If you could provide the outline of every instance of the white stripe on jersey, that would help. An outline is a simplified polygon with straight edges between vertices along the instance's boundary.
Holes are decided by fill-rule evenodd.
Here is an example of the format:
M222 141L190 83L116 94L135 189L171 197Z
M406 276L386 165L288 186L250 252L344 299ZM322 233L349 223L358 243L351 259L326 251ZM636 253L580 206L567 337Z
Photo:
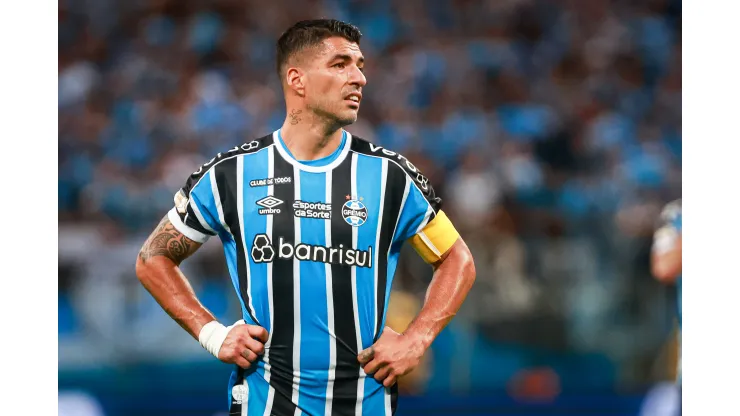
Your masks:
M269 319L271 329L268 334L268 340L265 346L265 352L263 358L264 361L265 381L269 384L267 401L265 411L263 416L270 416L271 414L275 391L273 386L269 385L271 374L271 367L269 359L270 348L272 339L274 320L273 301L273 284L272 280L273 268L273 262L267 262L267 285L268 297ZM268 171L267 178L274 177L274 156L275 146L270 146L268 153ZM273 215L266 215L266 233L270 241L273 241L272 237L273 219ZM268 196L274 196L274 185L268 185L267 190Z
M249 391L249 387L246 376L245 378L244 376L243 385L245 388L246 393L245 398L242 404L241 411L241 416L248 416Z
M385 416L392 416L391 395L391 388L384 388L384 396L385 412Z
M331 416L332 412L334 382L336 374L336 336L334 326L334 312L333 289L332 271L330 262L325 264L326 282L327 308L327 317L328 329L330 337L329 352L330 358L328 374L328 380L326 392L325 416ZM331 202L332 189L332 170L325 173L326 181L326 204L330 206ZM331 237L331 221L325 221L325 244L328 248L332 246Z

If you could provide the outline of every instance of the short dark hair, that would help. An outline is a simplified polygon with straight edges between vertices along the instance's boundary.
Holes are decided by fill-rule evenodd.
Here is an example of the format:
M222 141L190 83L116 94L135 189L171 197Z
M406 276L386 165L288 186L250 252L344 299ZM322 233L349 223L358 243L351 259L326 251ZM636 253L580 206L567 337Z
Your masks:
M299 21L282 34L277 43L277 48L276 67L278 75L282 77L282 69L288 59L296 53L319 44L324 40L330 37L338 36L346 39L359 45L362 35L359 29L354 25L334 19L316 19Z

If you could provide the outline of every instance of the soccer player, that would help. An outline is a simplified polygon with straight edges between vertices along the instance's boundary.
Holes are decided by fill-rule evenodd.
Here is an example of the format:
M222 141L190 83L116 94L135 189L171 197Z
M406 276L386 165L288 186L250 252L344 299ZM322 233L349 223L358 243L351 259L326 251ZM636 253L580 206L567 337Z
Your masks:
M230 414L269 416L316 415L391 415L396 409L396 380L414 369L429 346L460 308L476 276L471 253L443 211L429 180L405 157L350 134L342 128L356 121L366 80L363 73L364 59L359 47L361 33L355 26L334 20L301 21L286 31L277 43L277 66L287 107L287 118L279 130L219 154L191 175L175 197L175 205L144 244L137 260L137 277L168 314L220 361L236 365L229 383ZM232 282L241 302L243 319L225 327L200 303L178 266L212 235L222 242ZM388 298L401 246L408 241L435 270L422 310L401 335L385 327Z
M678 294L677 301L678 336L679 352L677 374L677 386L681 389L681 355L680 351L681 339L682 305L681 297L682 261L682 211L681 198L666 205L660 215L657 229L654 234L653 245L651 257L651 267L652 273L657 280L663 283L676 285Z

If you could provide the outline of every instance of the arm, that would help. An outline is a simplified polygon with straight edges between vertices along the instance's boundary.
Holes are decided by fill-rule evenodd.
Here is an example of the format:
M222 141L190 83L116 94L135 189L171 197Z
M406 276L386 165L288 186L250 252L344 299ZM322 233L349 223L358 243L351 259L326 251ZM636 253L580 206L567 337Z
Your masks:
M651 270L654 277L659 281L663 283L673 283L681 273L682 269L682 236L678 235L670 246L664 250L654 250L651 255Z
M667 204L661 213L658 226L653 238L653 245L651 255L651 271L654 277L659 281L663 283L673 283L681 273L682 267L682 218L680 200Z
M424 350L428 349L433 341L452 319L460 308L475 280L476 273L472 255L461 237L453 245L434 266L434 274L429 286L423 307L404 333Z
M165 216L144 244L137 258L136 265L136 274L141 283L167 313L184 329L194 338L198 339L201 329L208 323L215 320L213 314L206 309L197 298L189 282L179 268L180 263L194 253L202 245L185 236L174 227L167 217Z
M439 260L433 264L435 270L422 309L403 334L398 334L387 326L376 343L359 354L358 358L367 374L372 374L375 379L382 382L385 387L389 387L396 383L397 379L407 374L419 365L422 357L434 340L452 319L458 311L472 286L475 279L475 268L471 253L462 238L458 238L451 248L443 254Z

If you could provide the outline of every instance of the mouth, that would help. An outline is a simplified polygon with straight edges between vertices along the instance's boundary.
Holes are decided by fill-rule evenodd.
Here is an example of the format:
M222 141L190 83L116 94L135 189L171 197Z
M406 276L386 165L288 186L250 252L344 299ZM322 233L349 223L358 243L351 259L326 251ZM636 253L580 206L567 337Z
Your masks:
M349 103L350 106L355 108L359 108L359 105L362 98L362 94L358 92L354 92L346 96L344 100Z

